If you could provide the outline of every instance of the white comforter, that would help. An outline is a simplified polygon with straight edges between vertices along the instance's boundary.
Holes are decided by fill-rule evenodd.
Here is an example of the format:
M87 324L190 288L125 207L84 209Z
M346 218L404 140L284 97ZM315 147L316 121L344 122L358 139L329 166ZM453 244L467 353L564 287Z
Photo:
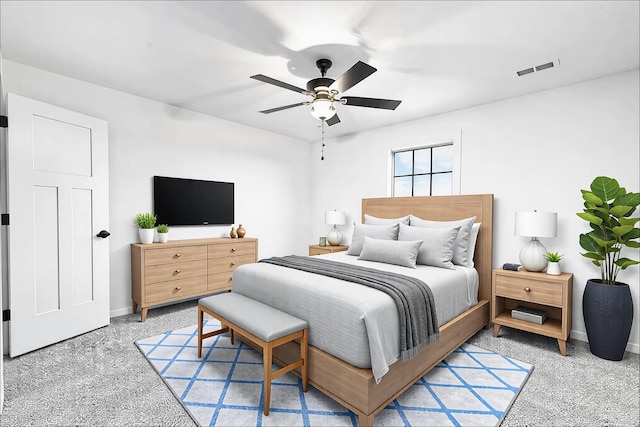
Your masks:
M372 369L376 382L380 381L389 368L400 356L399 320L396 306L392 298L380 291L358 284L265 263L241 265L234 271L232 290L305 320L309 323L309 343L357 367ZM458 267L454 270L419 265L416 269L381 263L359 260L354 256L341 252L321 256L326 259L394 272L418 278L428 284L433 292L439 324L442 325L477 303L478 275L474 268Z

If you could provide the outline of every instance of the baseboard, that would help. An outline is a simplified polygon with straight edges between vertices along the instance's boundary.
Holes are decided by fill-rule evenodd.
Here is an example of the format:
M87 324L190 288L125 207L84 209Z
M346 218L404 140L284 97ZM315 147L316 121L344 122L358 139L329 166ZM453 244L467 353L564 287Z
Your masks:
M131 314L133 309L132 307L127 307L122 309L114 310L110 311L110 318L119 317L125 315Z
M573 330L571 332L570 338L573 339L584 342L588 342L588 338L586 332L582 332ZM637 354L640 354L640 344L633 343L629 342L626 347L626 351Z

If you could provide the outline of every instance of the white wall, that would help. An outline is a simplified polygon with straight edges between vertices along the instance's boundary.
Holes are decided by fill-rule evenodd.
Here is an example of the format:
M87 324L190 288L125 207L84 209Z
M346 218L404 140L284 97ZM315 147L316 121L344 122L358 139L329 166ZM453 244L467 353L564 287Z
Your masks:
M640 192L639 116L640 108L639 70L566 87L449 113L326 142L324 162L320 162L320 143L315 143L311 154L313 196L311 210L314 236L326 235L327 227L323 222L322 213L327 209L342 209L347 211L351 219L360 222L360 199L364 197L383 197L388 195L390 150L452 139L461 145L461 194L493 193L495 198L494 211L494 268L506 262L518 262L518 253L528 238L514 236L514 212L533 210L558 212L558 238L540 239L548 250L564 253L567 257L560 263L563 271L574 272L573 315L573 338L586 341L582 309L582 295L587 279L599 277L599 270L580 254L578 234L589 231L588 225L575 215L583 209L580 189L586 189L596 176L603 175L614 177L629 191ZM630 284L636 313L628 347L629 351L640 352L640 326L637 314L640 310L639 269L636 265L622 272L618 279ZM349 242L353 227L346 226L341 229ZM632 259L640 260L640 251L636 250L629 253Z
M106 120L109 124L110 204L110 297L112 317L129 313L132 307L130 285L130 243L138 243L137 230L133 223L135 213L152 211L152 175L159 175L235 182L235 220L247 229L247 236L259 238L259 254L260 258L293 253L306 254L310 237L309 208L311 203L309 168L311 147L308 143L159 103L4 60L2 64L4 89L9 92ZM171 227L169 239L228 236L230 227L204 226L200 227Z

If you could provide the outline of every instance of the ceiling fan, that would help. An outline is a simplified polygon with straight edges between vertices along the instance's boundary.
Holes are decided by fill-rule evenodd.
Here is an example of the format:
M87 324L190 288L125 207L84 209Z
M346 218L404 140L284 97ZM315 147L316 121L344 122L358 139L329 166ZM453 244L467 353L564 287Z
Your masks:
M311 105L311 114L316 118L326 123L330 126L340 122L334 103L363 107L395 110L402 101L385 99L345 96L340 95L378 70L360 60L336 80L325 77L327 71L332 65L332 61L328 59L317 59L316 65L320 71L322 77L312 79L306 84L307 88L303 89L261 74L254 75L249 77L257 80L310 96L311 100L260 111L262 113L267 114L304 105Z

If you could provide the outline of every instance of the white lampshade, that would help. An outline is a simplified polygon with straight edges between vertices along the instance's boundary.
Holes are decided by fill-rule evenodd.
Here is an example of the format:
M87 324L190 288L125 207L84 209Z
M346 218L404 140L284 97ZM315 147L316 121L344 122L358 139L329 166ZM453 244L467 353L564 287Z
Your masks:
M516 212L515 221L515 234L521 236L527 236L532 238L521 250L519 256L520 262L525 269L529 271L541 271L545 269L548 263L545 255L547 251L543 244L537 239L540 237L557 237L557 213L541 212L533 211L535 212Z
M325 214L325 222L326 224L335 225L342 225L346 224L346 215L344 211L341 211L333 210L331 211L326 211Z
M534 212L516 212L515 221L515 235L531 237L557 237L557 213L532 211Z

